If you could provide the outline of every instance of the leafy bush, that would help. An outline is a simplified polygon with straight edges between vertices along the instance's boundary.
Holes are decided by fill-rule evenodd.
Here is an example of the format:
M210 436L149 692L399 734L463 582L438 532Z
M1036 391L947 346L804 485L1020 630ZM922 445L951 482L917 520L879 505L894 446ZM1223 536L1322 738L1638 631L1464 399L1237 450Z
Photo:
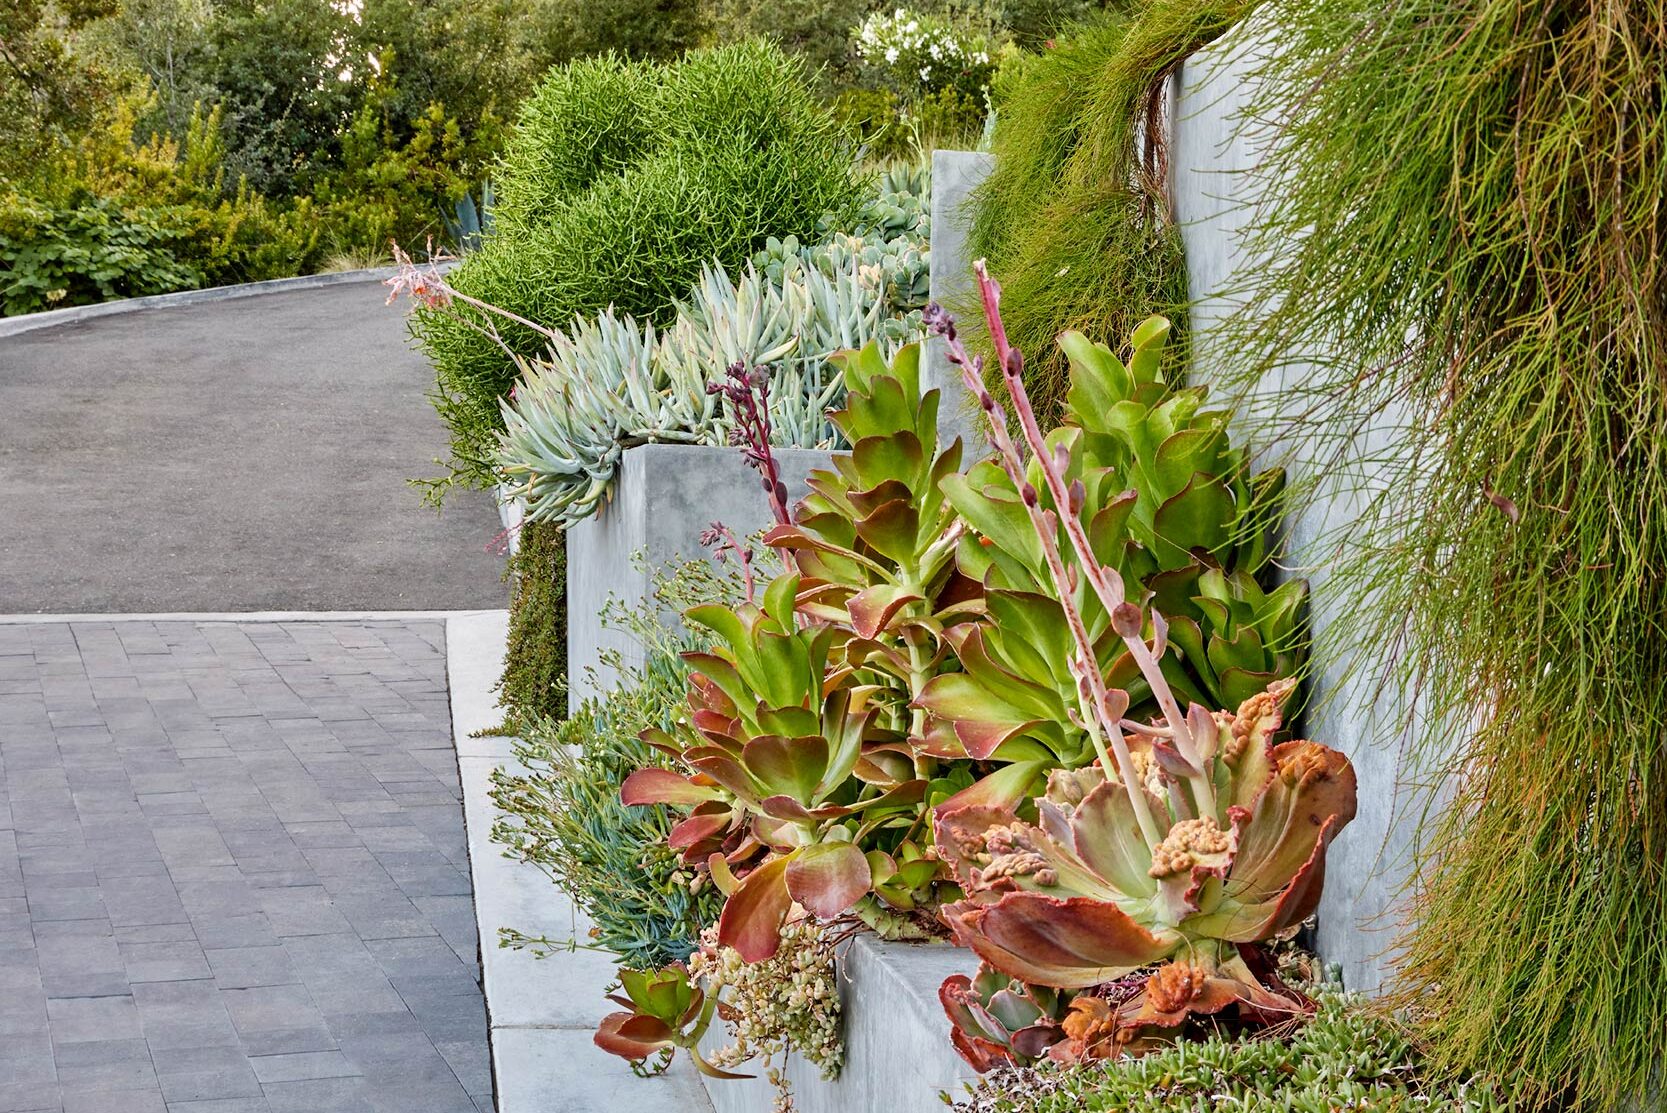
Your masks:
M615 656L610 662L619 672L619 686L606 696L586 701L567 721L532 724L515 750L527 773L494 773L492 798L507 814L494 825L492 836L512 856L544 869L594 924L593 938L576 942L606 948L634 967L651 967L688 958L705 927L715 922L720 897L702 875L688 868L666 844L673 821L660 811L626 807L620 800L620 786L631 772L664 760L637 737L646 728L666 729L679 712L688 671L678 652L693 647L661 628L658 609L729 597L734 587L703 563L686 565L658 578L653 602L635 612L610 611L608 619L635 633L645 646L645 664L625 667ZM543 949L563 947L567 942L507 933L507 944Z
M203 31L202 49L192 57L200 96L223 109L228 168L234 181L244 177L257 192L292 195L306 192L339 154L340 135L362 95L368 66L343 65L350 52L352 19L330 0L217 0Z
M558 61L612 52L634 58L671 59L702 43L707 26L707 14L702 0L555 0L541 4L517 6L532 16L536 25L532 38L539 54Z
M319 243L316 215L309 201L279 208L241 184L229 197L223 194L222 147L217 114L193 114L182 142L156 135L141 143L133 139L137 120L155 101L151 96L121 100L104 126L85 133L73 150L58 153L38 182L0 198L0 308L6 315L290 274L316 260Z
M835 122L808 90L803 65L764 43L748 42L697 52L672 65L587 62L554 72L530 108L497 176L505 209L494 233L450 277L458 290L545 326L562 328L577 315L595 314L610 306L644 321L665 322L705 266L739 267L773 235L809 234L828 213L850 214L862 193ZM502 427L497 404L513 382L517 367L504 349L529 357L545 347L542 332L469 316L418 310L412 328L437 367L436 406L452 430L453 479L483 486L496 480L490 465L494 439ZM566 121L611 97L643 108L607 116L604 129L542 127L546 114Z
M559 528L539 522L524 522L519 531L516 550L507 563L506 576L511 582L509 623L504 670L499 682L500 704L506 709L510 727L567 717L567 626L565 536Z
M893 11L872 13L853 33L854 48L882 87L895 96L904 127L877 135L886 149L894 150L905 140L917 150L975 145L986 117L988 90L1004 51L991 29L991 19L958 18L899 7ZM847 100L846 111L850 115L858 104ZM876 102L863 109L871 113L882 106Z
M203 271L180 258L179 248L190 239L190 213L182 209L148 209L127 213L114 201L82 194L63 209L47 209L15 195L0 205L0 312L9 315L193 288L203 284Z
M856 78L856 60L850 42L851 29L859 24L874 5L871 0L709 0L715 41L731 41L758 36L803 59L824 89L833 90L850 86Z
M1401 1113L1418 1108L1455 1113L1503 1113L1511 1107L1489 1091L1426 1078L1412 1033L1404 1023L1359 1000L1331 991L1322 991L1316 1016L1290 1030L1237 1038L1219 1033L1133 1058L1074 1068L1009 1069L988 1076L952 1107L962 1113L1189 1113L1230 1108L1238 1113Z
M995 48L986 35L953 24L949 19L899 7L893 11L872 13L855 32L855 48L864 61L885 73L891 85L900 92L933 94L951 88L969 97L982 98L995 71Z

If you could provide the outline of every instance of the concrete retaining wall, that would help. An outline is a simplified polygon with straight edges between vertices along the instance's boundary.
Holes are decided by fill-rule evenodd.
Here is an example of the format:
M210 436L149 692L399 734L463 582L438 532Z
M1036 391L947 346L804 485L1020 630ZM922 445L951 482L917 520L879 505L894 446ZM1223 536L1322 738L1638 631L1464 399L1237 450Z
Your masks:
M1268 136L1244 125L1258 45L1271 40L1254 23L1186 61L1172 84L1171 191L1184 240L1192 306L1194 381L1209 384L1237 353L1220 326L1266 264L1241 242L1265 187L1251 172L1262 159ZM1348 753L1357 770L1360 786L1358 815L1329 848L1318 945L1324 959L1341 965L1346 986L1367 992L1379 989L1389 972L1398 896L1411 868L1417 814L1424 803L1403 786L1399 747L1382 737L1381 726L1402 712L1390 696L1376 696L1376 677L1336 654L1316 653L1304 734ZM1283 443L1253 444L1265 459L1285 465L1297 487L1327 476L1289 524L1291 550L1287 567L1311 580L1313 628L1322 647L1335 620L1360 602L1328 589L1327 568L1348 557L1335 548L1343 529L1360 515L1371 477L1356 469L1344 478ZM1288 389L1301 383L1311 368L1295 361L1267 379L1241 405L1243 436L1309 402ZM1356 462L1392 455L1401 423L1393 413L1385 413L1356 437L1350 455Z
M597 515L573 527L567 534L569 706L575 708L587 697L617 685L617 672L602 660L604 652L616 651L625 664L641 664L642 648L626 633L607 627L599 613L611 597L634 606L649 595L653 570L708 555L697 539L713 522L721 522L739 537L758 532L770 524L770 511L757 474L746 466L738 448L655 444L630 449L624 454L613 498ZM814 469L826 466L832 454L815 450L777 449L775 453L792 501L805 494L804 478Z

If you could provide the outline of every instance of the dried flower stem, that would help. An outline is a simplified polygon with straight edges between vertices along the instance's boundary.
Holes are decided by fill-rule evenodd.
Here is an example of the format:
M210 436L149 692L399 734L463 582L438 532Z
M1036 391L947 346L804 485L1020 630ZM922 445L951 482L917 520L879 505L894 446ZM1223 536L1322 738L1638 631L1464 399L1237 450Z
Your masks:
M383 282L391 291L386 304L390 305L404 293L428 308L451 310L453 303L461 303L488 315L488 323L483 324L453 310L450 315L498 345L518 366L522 366L522 359L503 338L497 327L489 322L491 315L512 322L533 331L551 341L558 339L560 334L557 330L536 323L515 313L464 293L448 283L437 265L441 258L432 258L427 264L418 264L395 243L391 245L398 271Z

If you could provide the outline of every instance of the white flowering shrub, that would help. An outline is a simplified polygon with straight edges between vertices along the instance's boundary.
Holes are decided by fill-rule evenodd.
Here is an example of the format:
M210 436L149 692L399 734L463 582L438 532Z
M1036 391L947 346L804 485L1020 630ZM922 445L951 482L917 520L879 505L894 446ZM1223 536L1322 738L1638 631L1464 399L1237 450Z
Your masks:
M878 12L869 16L855 31L855 47L860 57L868 64L884 70L900 92L931 96L948 89L982 102L996 66L994 46L987 35L958 27L946 19L899 7L890 13Z

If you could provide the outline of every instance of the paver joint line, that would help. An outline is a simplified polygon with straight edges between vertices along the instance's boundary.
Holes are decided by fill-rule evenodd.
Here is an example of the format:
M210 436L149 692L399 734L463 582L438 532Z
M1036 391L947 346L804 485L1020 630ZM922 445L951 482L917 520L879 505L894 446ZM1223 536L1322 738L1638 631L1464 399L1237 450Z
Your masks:
M305 621L86 619L0 626L0 839L0 1109L235 1110L239 1113L494 1110L475 921L467 911L472 893L446 682L445 615Z

